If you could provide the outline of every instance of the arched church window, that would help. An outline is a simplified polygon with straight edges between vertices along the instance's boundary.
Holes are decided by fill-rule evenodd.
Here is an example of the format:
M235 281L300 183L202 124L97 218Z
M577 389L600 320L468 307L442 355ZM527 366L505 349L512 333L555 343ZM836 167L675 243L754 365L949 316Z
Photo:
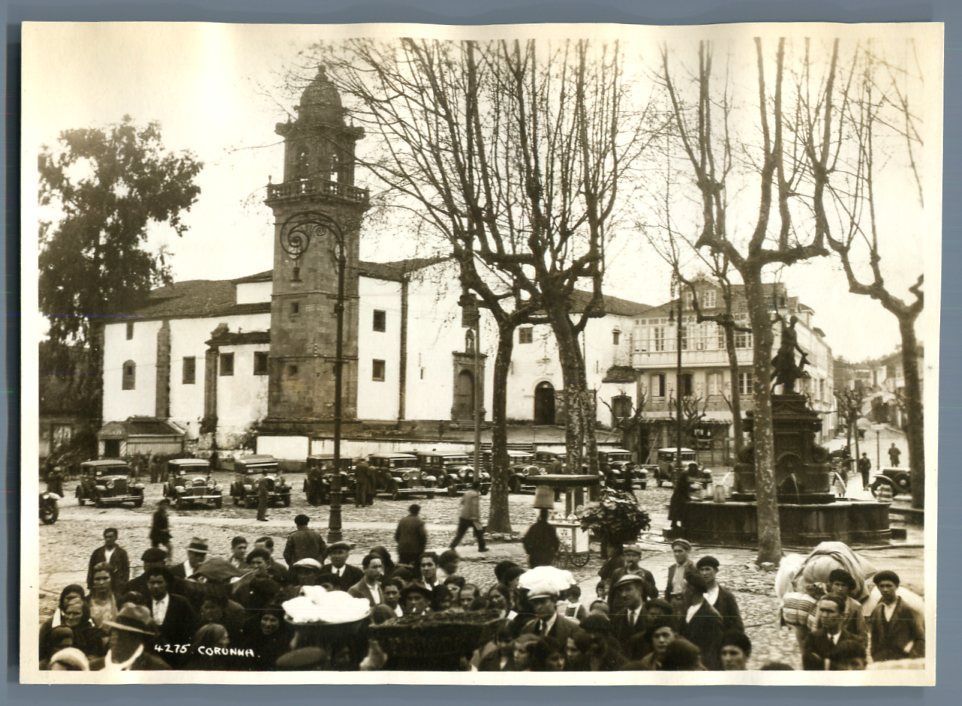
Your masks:
M307 177L309 168L309 154L306 146L300 146L296 148L293 168L294 178L298 179Z

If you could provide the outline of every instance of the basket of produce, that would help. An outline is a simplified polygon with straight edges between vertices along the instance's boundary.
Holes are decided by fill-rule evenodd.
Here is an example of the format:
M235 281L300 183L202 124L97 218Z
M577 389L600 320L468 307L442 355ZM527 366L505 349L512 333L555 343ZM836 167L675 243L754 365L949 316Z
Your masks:
M461 612L445 611L420 615L405 616L377 625L368 626L369 640L376 640L388 657L388 668L403 670L459 670L461 657L470 655L479 645L490 625L499 619L498 611L477 611Z

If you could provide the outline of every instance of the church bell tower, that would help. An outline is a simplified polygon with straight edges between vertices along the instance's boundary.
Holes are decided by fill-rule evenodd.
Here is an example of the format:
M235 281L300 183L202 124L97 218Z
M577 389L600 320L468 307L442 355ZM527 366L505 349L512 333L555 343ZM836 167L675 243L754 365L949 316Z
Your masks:
M354 185L355 150L357 141L363 137L363 129L347 124L338 92L322 66L301 96L296 119L276 125L276 132L285 139L283 183L268 184L266 204L272 208L275 220L268 412L267 425L314 424L332 422L334 415L334 369L336 338L337 268L337 241L330 228L303 229L292 238L289 225L300 218L313 217L335 223L344 243L345 281L343 396L343 420L356 420L357 397L358 268L360 223L369 205L369 192Z

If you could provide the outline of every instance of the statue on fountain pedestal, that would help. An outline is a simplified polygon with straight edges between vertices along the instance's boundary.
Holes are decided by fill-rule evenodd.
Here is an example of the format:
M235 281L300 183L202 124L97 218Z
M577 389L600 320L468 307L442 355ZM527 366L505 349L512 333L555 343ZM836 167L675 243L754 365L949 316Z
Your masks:
M781 315L777 314L775 320L781 321L781 339L779 349L772 361L773 370L772 381L773 391L776 385L782 385L783 394L789 395L795 393L795 383L798 379L810 376L804 369L808 361L806 352L799 346L795 326L798 320L796 316L791 316L787 324ZM800 358L796 364L795 355L796 350L800 354Z

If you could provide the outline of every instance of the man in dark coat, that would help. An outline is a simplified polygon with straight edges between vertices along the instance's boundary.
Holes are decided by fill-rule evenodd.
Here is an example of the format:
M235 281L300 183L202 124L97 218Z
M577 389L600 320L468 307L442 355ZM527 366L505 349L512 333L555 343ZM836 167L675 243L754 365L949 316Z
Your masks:
M167 513L170 502L165 498L159 501L156 509L152 516L151 528L149 534L149 538L152 547L158 547L162 546L166 548L168 557L172 556L171 537L169 518Z
M556 530L548 521L548 509L541 509L537 521L528 528L523 539L523 547L528 556L530 569L539 566L550 566L554 562L560 543Z
M874 662L924 657L925 651L924 618L904 603L897 593L901 581L895 572L886 570L878 573L872 578L881 595L881 599L869 618L871 641L871 655Z
M147 581L147 575L150 570L167 566L168 556L165 550L161 548L146 549L141 558L143 565L143 573L128 582L125 591L137 593L146 600L149 596ZM185 586L186 581L173 576L173 583L170 591L179 595L184 595L187 590Z
M579 624L575 621L558 614L557 609L558 594L543 592L533 592L527 597L534 612L535 617L524 625L520 634L533 634L539 637L548 637L552 638L562 645L566 644L568 638L573 636L580 628Z
M329 564L325 565L319 579L319 584L330 582L336 590L347 591L358 582L364 578L364 573L360 568L346 563L352 546L348 542L340 541L330 545L328 553Z
M861 458L858 458L857 467L862 479L863 490L869 489L870 481L870 475L872 464L866 453L863 453Z
M173 578L166 566L146 571L151 616L159 628L156 640L157 649L166 655L168 645L173 652L169 660L173 667L183 663L189 655L189 650L182 648L191 644L197 625L196 614L185 597L168 592L173 583Z
M319 562L323 562L326 551L326 543L319 532L308 527L309 517L303 514L295 516L295 525L297 529L288 536L283 555L288 567L292 567L297 561L307 558L313 559Z
M671 529L674 530L680 529L684 521L684 516L685 510L690 500L690 478L688 470L684 470L679 473L673 482L673 488L669 503L669 512L668 517L671 522Z
M707 589L704 599L722 616L724 632L744 632L744 626L736 599L733 593L718 584L716 578L720 563L714 556L705 556L700 558L696 564L696 568L706 583Z
M258 498L257 521L266 521L270 495L269 497L272 481L265 474L257 481Z
M802 647L802 657L803 669L821 671L830 669L831 656L837 645L846 640L853 640L858 641L856 637L842 629L842 622L845 609L845 602L842 597L832 594L824 595L818 602L817 607L820 627L812 632L806 637Z
M395 539L397 543L398 563L417 567L419 558L427 546L427 535L424 522L419 515L421 507L417 504L412 504L409 508L409 514L400 520L395 531Z
M896 445L894 441L890 447L888 451L890 462L893 467L899 467L901 453L900 449Z
M110 648L105 658L96 658L90 661L90 671L102 670L107 671L164 670L170 669L169 665L152 651L151 647L156 633L156 626L147 608L132 604L127 604L121 608L114 620L105 621L104 625L110 629Z
M93 581L93 567L100 563L106 563L110 568L111 589L115 595L122 595L126 590L126 586L130 578L130 567L129 558L125 550L117 544L118 532L116 528L106 528L103 533L104 545L94 550L88 562L87 587L92 589Z
M383 589L381 583L384 574L383 563L380 557L373 554L366 555L362 563L363 571L363 578L348 589L348 593L355 598L367 599L372 609L383 602Z
M685 603L688 607L681 617L683 622L681 635L700 649L703 665L709 670L720 670L720 645L723 634L723 622L721 616L705 599L707 584L700 574L692 572L686 576Z
M372 505L375 492L374 474L373 470L366 461L362 460L355 466L356 497L358 506L365 506Z
M642 617L643 596L645 589L645 581L643 577L636 574L625 574L614 583L612 591L615 595L621 610L611 618L612 633L621 645L623 652L627 653L629 644L633 636L645 632L645 621Z

